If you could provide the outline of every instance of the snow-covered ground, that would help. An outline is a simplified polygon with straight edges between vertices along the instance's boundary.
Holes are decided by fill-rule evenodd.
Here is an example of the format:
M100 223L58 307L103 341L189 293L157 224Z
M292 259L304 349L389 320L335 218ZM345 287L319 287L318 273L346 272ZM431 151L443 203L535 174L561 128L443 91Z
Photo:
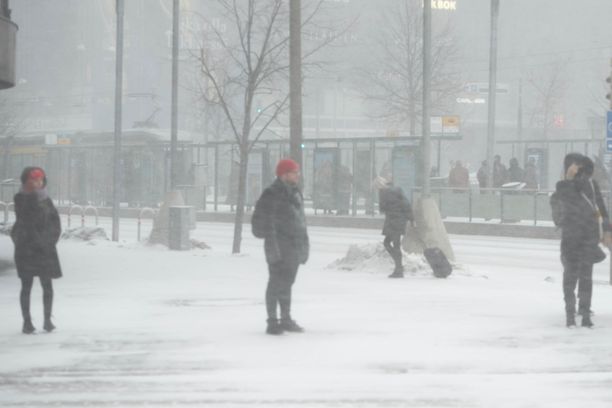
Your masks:
M56 304L54 315L58 330L52 334L22 335L18 299L19 282L13 270L0 271L0 407L66 406L71 407L169 407L173 406L234 407L268 406L289 407L612 407L612 290L608 285L608 263L597 265L594 304L596 329L565 329L557 242L507 238L451 237L461 270L446 281L419 274L400 280L387 280L388 270L346 271L327 267L345 254L350 244L372 244L382 237L375 231L311 228L312 254L310 263L300 271L294 294L294 318L308 330L305 334L266 337L263 297L267 276L261 241L253 239L246 225L242 256L229 255L232 227L224 224L200 224L194 236L213 246L211 251L170 252L134 244L135 228L130 224L123 233L126 243L64 241L59 245L65 277L55 282ZM41 326L42 310L39 286L33 296L34 325ZM10 258L12 249L8 237L0 236L0 258Z

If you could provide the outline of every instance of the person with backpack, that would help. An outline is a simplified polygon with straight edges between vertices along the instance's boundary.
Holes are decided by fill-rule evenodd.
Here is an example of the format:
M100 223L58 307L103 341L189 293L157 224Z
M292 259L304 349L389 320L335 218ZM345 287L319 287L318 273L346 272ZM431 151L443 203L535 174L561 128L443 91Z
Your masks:
M292 289L295 282L299 266L307 262L309 255L309 240L304 210L303 197L299 187L300 175L299 165L295 161L288 159L284 159L279 162L276 169L277 178L262 194L256 204L252 219L252 232L256 237L264 239L264 248L269 270L269 278L266 294L266 305L268 318L266 333L272 335L280 335L286 332L300 333L304 331L293 319L291 313ZM280 308L280 321L278 317L278 308Z
M409 221L413 224L414 218L412 208L408 199L401 188L395 187L384 178L379 177L375 180L375 184L379 191L379 204L380 212L386 215L382 233L385 237L383 244L385 248L392 258L395 264L395 269L389 278L404 278L404 269L402 261L401 237L406 234L407 225Z
M35 330L30 312L30 297L34 278L39 277L43 291L44 319L44 330L50 332L56 329L51 319L53 302L53 292L52 279L63 277L56 247L61 234L61 225L58 213L46 190L47 179L43 170L38 167L26 167L21 176L22 185L20 191L14 197L16 221L11 230L11 237L15 247L15 261L21 284L20 302L23 319L23 326L22 330L24 334L33 334Z
M592 286L593 265L603 261L606 256L599 244L603 238L608 245L612 242L609 218L597 183L591 179L592 172L589 159L581 154L573 153L566 156L564 160L565 179L558 182L555 193L551 196L551 205L554 224L562 229L561 249L561 258L564 271L563 276L563 287L566 316L566 326L570 328L576 326L576 287L578 284L578 314L582 316L581 326L590 328L594 325L591 318Z

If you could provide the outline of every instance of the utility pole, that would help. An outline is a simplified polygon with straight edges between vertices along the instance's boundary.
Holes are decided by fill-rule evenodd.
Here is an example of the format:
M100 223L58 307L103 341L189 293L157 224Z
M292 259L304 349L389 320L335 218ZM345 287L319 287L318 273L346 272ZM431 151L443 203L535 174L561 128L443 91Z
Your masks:
M290 0L290 42L289 46L290 60L290 145L290 153L292 158L302 166L303 115L302 108L302 67L301 34L301 4L300 0Z
M523 82L521 77L519 80L518 104L517 133L518 139L522 141L523 135Z
M490 44L489 88L488 95L488 114L487 147L487 160L489 168L488 181L488 187L491 188L493 187L495 144L495 122L496 106L497 84L497 52L498 30L498 23L500 0L491 0L491 21Z
M177 155L178 133L178 83L179 79L178 75L179 67L179 26L180 4L180 0L173 0L173 14L172 37L172 90L171 113L171 134L170 157L170 191L176 190L178 181L178 164Z
M422 168L423 184L423 188L422 192L423 198L429 198L431 189L430 182L431 154L431 121L430 117L431 99L431 61L432 57L431 53L432 21L431 0L424 1L423 22L423 110L422 127L423 131L422 144L422 158L423 164Z
M113 196L112 219L112 241L119 241L119 228L120 196L122 180L121 179L121 150L122 118L122 100L123 78L123 59L124 37L124 0L116 0L116 18L117 22L116 41L116 67L115 90L115 116L113 164Z

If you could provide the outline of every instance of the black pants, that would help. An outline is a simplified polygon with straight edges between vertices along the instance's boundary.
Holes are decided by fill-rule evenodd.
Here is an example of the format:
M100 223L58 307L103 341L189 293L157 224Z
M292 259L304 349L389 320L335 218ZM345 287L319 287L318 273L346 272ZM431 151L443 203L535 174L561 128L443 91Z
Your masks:
M30 298L34 280L33 276L28 278L21 278L22 286L20 296L20 301L22 313L24 320L31 320L30 307ZM43 291L44 316L46 320L51 319L53 299L53 290L52 279L40 277L40 281Z
M401 235L387 235L384 240L384 244L385 248L392 258L395 264L395 268L399 270L402 268L402 260L401 239Z
M564 267L563 286L566 314L573 315L576 313L576 297L575 293L578 284L578 297L579 305L578 312L582 315L586 315L590 313L593 287L593 263L582 261L569 261L563 257L562 262Z
M278 319L277 310L277 306L280 306L281 320L291 320L291 309L292 287L295 282L299 266L297 260L290 260L284 260L278 263L269 266L269 280L266 292L266 302L268 318L272 320Z

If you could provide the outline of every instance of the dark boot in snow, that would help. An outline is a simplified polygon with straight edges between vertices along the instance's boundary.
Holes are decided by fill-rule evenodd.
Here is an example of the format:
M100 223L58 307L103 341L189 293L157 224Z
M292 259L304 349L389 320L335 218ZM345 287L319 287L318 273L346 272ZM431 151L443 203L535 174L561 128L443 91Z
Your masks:
M46 332L51 332L56 329L50 318L49 319L45 319L44 325L43 327Z
M297 324L294 320L290 319L283 319L281 322L281 327L284 331L288 332L297 333L303 333L304 329Z
M36 329L35 328L32 323L31 319L25 319L23 325L22 333L23 332L25 334L30 334L34 333Z
M268 319L267 324L267 328L266 333L269 335L282 335L284 331L279 322L278 319Z
M591 319L590 314L584 314L582 320L582 327L591 328L594 326L594 325Z
M566 320L566 326L569 328L576 327L576 321L574 316L573 314L571 315L567 315Z
M396 267L394 271L390 276L389 274L389 278L404 278L404 267L402 266L400 267Z

